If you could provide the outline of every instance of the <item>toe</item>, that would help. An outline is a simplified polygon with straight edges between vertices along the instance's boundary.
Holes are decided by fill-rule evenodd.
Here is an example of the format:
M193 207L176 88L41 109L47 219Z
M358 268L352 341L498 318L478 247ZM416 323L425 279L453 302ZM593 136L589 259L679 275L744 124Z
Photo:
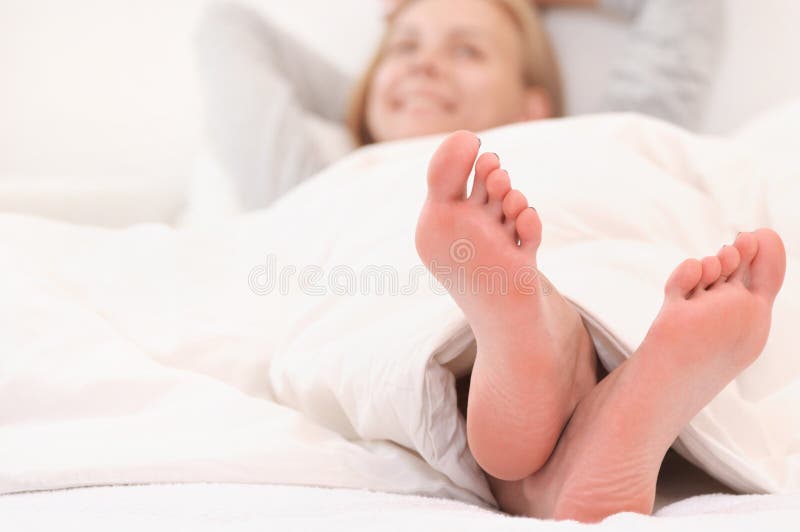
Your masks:
M665 286L665 295L669 298L687 298L700 281L703 273L703 266L701 262L695 259L687 259L678 266L673 272L669 278Z
M465 131L459 131L452 134L445 139L434 154L429 164L428 173L428 194L431 199L441 201L463 199L466 193L466 184L477 156L481 141L472 133Z
M504 222L505 230L516 243L519 238L516 229L516 218L522 211L528 207L527 198L519 191L513 189L507 193L502 202L502 208L504 216Z
M494 153L484 153L478 159L475 166L475 176L472 189L470 196L470 200L479 204L487 203L488 198L488 193L486 187L486 181L489 174L500 167L500 163L499 156Z
M503 213L508 220L513 222L522 211L528 207L528 203L526 198L519 190L511 190L504 196L502 203Z
M720 277L725 278L730 277L739 265L741 259L737 247L726 245L718 252L717 256L720 260L721 268Z
M534 208L530 207L520 212L516 219L516 231L520 241L520 245L523 250L535 253L541 242L542 224L537 212Z
M506 170L497 169L488 176L487 181L487 190L490 201L500 201L502 206L502 201L506 195L511 189L510 178Z
M786 257L784 245L780 237L775 231L766 228L757 230L753 235L757 242L757 253L750 266L750 288L752 292L763 296L772 302L780 289L784 279L786 267Z
M718 279L710 286L706 289L711 289L715 287L728 282L728 280L736 270L740 263L741 259L737 248L731 245L724 245L717 254L717 257L720 263L720 274Z
M499 218L502 216L502 202L506 195L511 189L510 178L505 170L499 169L491 173L488 177L486 183L489 201L488 202L488 207L491 213Z
M758 242L754 234L750 232L743 232L738 235L734 243L740 256L740 262L736 269L730 277L733 280L741 282L748 286L750 278L750 264L756 255L758 248Z
M695 291L704 290L717 281L720 277L722 269L720 259L716 256L710 256L702 259L701 263L702 267L702 272L700 280L695 289Z

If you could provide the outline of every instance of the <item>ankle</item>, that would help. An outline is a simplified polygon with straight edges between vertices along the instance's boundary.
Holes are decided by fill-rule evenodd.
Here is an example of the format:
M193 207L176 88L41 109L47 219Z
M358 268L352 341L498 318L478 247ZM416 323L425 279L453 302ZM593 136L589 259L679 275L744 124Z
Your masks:
M600 371L602 367L598 359L594 344L588 331L584 324L580 318L579 331L577 335L577 352L574 376L572 399L574 403L573 408L595 387L601 378Z

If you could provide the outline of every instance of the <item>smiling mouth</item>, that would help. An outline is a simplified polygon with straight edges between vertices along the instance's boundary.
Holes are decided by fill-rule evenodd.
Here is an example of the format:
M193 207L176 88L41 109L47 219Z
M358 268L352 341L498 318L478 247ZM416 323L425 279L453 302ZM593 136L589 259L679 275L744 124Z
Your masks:
M411 93L398 98L393 103L394 110L418 114L441 113L449 113L453 111L455 106L440 98L431 95L423 94L415 94Z

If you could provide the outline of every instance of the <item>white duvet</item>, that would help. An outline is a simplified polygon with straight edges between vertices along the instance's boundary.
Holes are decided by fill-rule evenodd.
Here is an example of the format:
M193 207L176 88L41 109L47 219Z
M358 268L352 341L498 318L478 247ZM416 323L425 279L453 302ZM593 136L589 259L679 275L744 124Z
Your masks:
M495 504L482 474L467 450L464 423L456 409L453 373L469 367L472 339L462 313L419 263L413 245L414 223L425 194L425 168L440 139L432 138L362 149L291 192L272 208L211 229L177 230L156 224L112 232L13 215L0 216L0 493L95 485L191 481L296 484L358 488L447 497L487 506ZM783 235L790 256L784 288L776 303L772 333L764 354L690 423L676 445L690 459L736 489L758 492L800 491L800 362L795 335L800 314L800 213L800 159L796 154L800 103L776 112L730 140L697 138L655 121L623 114L514 126L482 134L484 149L499 152L515 183L532 200L545 224L538 264L554 284L583 311L606 367L614 367L638 345L661 304L665 277L683 258L714 253L740 231L770 225Z

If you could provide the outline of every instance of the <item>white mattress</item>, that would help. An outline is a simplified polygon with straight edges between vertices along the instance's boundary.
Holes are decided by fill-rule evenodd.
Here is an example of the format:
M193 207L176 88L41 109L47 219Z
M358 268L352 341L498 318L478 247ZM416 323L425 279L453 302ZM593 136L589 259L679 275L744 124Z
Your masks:
M19 532L38 530L124 531L131 530L153 532L187 530L198 532L209 530L250 531L413 530L503 531L522 530L570 530L585 526L574 523L515 518L452 500L354 490L291 486L245 484L197 483L83 488L0 496L0 518L4 529ZM743 530L795 530L800 522L800 495L737 495L716 492L725 488L670 452L662 470L656 515L619 514L589 527L598 530Z

